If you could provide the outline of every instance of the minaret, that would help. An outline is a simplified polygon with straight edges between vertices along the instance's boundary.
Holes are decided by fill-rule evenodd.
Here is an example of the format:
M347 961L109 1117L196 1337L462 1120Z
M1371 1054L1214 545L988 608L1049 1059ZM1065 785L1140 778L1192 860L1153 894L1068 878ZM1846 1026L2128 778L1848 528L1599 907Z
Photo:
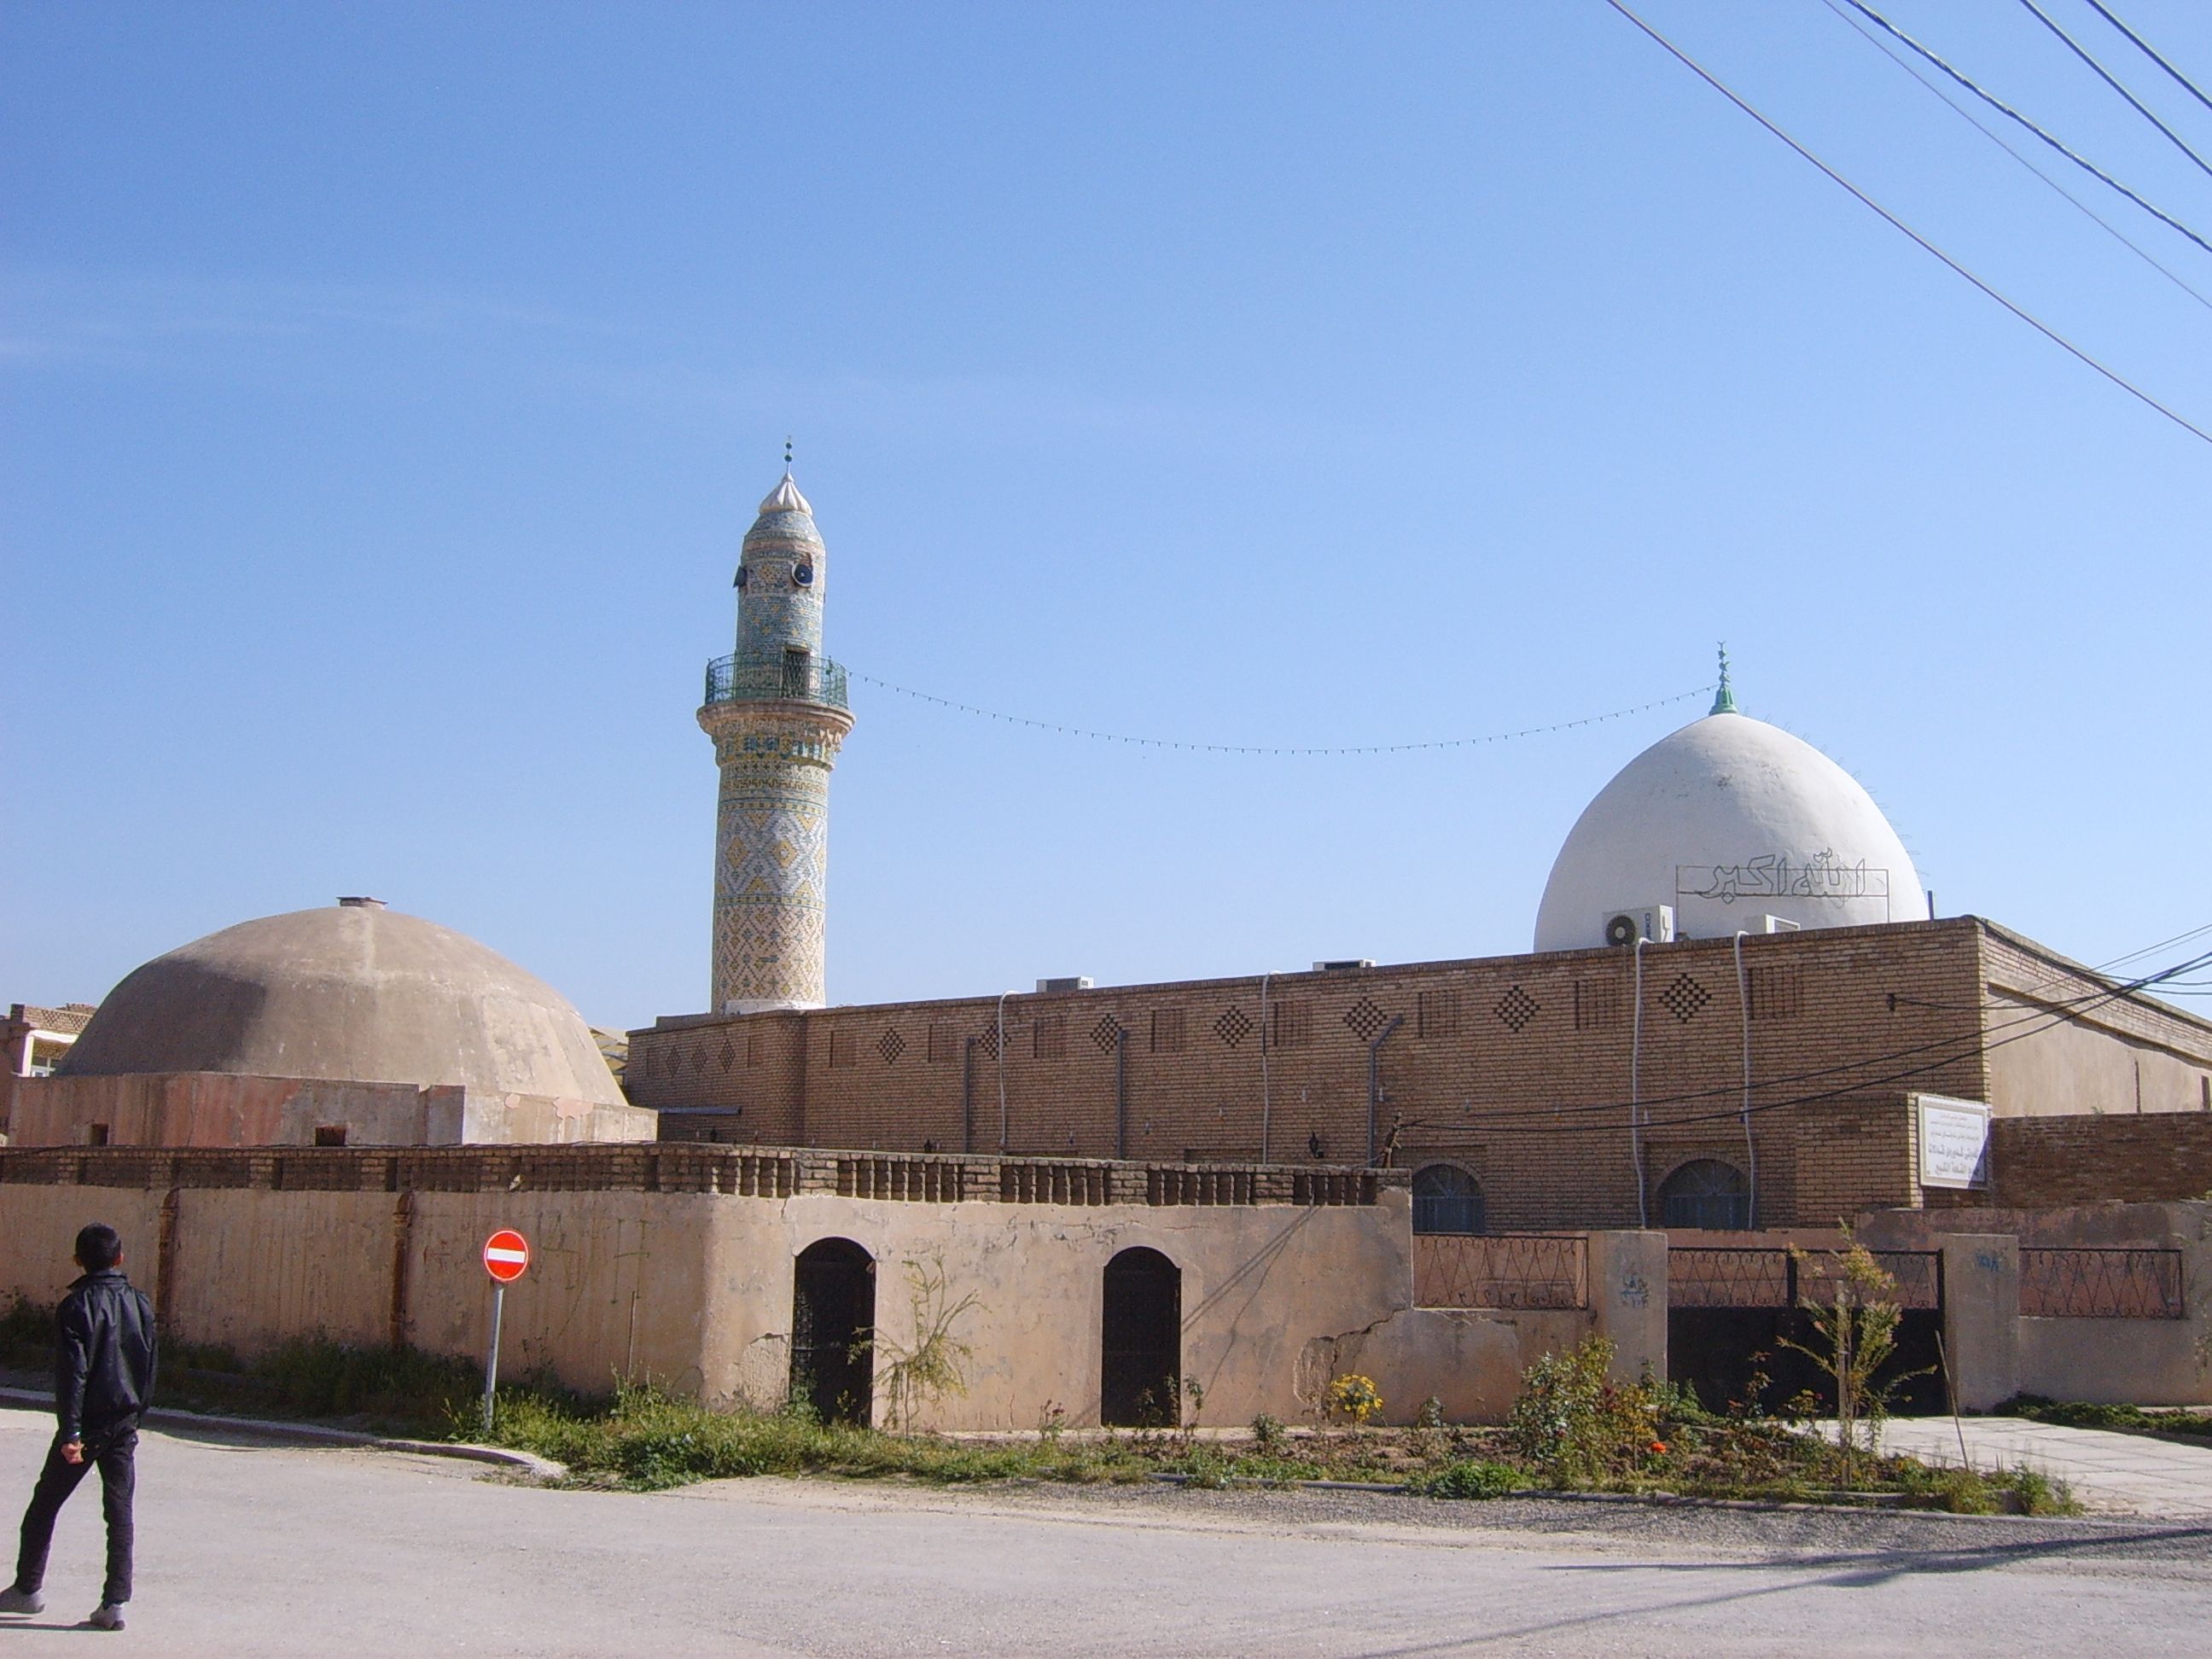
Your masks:
M807 502L787 469L744 538L736 581L738 595L736 653L708 665L699 723L714 741L720 781L715 847L711 1007L719 1013L820 1006L823 1003L829 775L853 720L848 710L846 672L822 654L824 549Z

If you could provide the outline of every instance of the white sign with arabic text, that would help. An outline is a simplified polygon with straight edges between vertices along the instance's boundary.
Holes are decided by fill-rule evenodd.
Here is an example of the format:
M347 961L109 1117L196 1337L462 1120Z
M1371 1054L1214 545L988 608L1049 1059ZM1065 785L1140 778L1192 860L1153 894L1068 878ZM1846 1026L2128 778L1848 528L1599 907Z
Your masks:
M1980 1188L1987 1187L1987 1157L1990 1108L1984 1103L1929 1094L1914 1096L1918 1117L1919 1179L1923 1186L1951 1188Z

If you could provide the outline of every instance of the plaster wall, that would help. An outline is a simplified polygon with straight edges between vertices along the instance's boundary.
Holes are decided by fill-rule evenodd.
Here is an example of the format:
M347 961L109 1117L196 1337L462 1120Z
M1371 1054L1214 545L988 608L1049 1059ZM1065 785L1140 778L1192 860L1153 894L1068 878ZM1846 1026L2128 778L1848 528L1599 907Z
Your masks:
M124 1243L125 1271L140 1287L152 1291L155 1280L161 1193L139 1188L93 1188L72 1186L10 1185L0 1188L0 1304L11 1304L19 1296L41 1307L54 1304L81 1271L71 1260L75 1235L85 1224L100 1221L116 1228Z
M9 1079L4 1100L12 1146L86 1146L94 1125L104 1126L107 1145L183 1148L313 1145L318 1128L342 1126L349 1146L562 1143L652 1140L658 1131L655 1114L643 1109L569 1098L490 1092L462 1087L202 1073L156 1074L105 1074Z
M1944 1254L1946 1332L1963 1406L1981 1410L2020 1390L2059 1400L2153 1405L2212 1404L2212 1370L2199 1357L2212 1348L2212 1202L2091 1205L2043 1209L1987 1208L1885 1212L1861 1218L1856 1237L1876 1249L1941 1249ZM2023 1249L2179 1250L2184 1316L2181 1319L2020 1316L2020 1251Z
M2203 1405L2212 1402L2212 1380L2198 1356L2197 1346L2212 1330L2193 1301L2194 1316L2181 1321L2081 1318L2022 1318L2018 1321L2021 1389L2056 1400L2148 1405Z
M947 1300L975 1299L951 1331L969 1349L967 1395L932 1405L923 1425L950 1430L1031 1429L1058 1407L1075 1425L1098 1420L1103 1272L1115 1253L1140 1244L1162 1251L1181 1268L1184 1376L1204 1389L1203 1421L1217 1425L1304 1414L1333 1376L1358 1369L1377 1381L1391 1421L1408 1421L1432 1394L1458 1419L1502 1417L1528 1363L1600 1328L1615 1336L1622 1373L1664 1369L1663 1237L1592 1241L1591 1309L1538 1312L1411 1309L1409 1198L1394 1188L1372 1206L1155 1206L899 1203L805 1193L780 1201L691 1193L306 1191L201 1188L173 1189L169 1249L161 1250L161 1190L0 1184L0 1295L51 1304L69 1281L68 1243L85 1220L106 1219L123 1231L134 1279L155 1293L171 1334L254 1354L296 1334L479 1356L487 1339L490 1293L477 1253L497 1226L519 1227L534 1247L531 1273L507 1294L502 1364L510 1376L540 1370L586 1392L646 1376L718 1403L777 1404L787 1389L794 1257L817 1239L850 1238L877 1261L878 1370L915 1342L921 1324L906 1263L943 1273Z
M2036 1003L1993 997L1990 1029L2018 1025L2021 1039L1990 1048L1990 1104L2005 1116L2193 1112L2207 1110L2212 1058L2188 1055L2087 1018L2038 1025L2031 1022L2044 1016Z

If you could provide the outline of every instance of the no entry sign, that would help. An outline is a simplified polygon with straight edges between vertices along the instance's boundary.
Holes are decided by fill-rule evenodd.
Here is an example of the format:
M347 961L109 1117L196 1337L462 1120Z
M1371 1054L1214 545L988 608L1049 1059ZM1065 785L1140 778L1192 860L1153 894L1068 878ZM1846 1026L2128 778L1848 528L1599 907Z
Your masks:
M501 1285L520 1279L530 1264L530 1247L522 1234L510 1229L502 1229L491 1235L483 1247L483 1258L485 1269L493 1279Z

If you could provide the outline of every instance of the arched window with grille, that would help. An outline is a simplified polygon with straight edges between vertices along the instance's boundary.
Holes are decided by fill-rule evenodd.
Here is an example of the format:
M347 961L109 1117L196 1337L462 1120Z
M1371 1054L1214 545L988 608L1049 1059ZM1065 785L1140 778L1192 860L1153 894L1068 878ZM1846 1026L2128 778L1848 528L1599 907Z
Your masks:
M1412 1182L1413 1231L1417 1234L1467 1235L1481 1233L1484 1227L1483 1200L1479 1184L1469 1172L1452 1164L1437 1164L1416 1170Z
M1717 1159L1696 1159L1680 1165L1659 1187L1661 1225L1671 1229L1745 1230L1750 1224L1749 1187L1742 1172L1733 1165Z

